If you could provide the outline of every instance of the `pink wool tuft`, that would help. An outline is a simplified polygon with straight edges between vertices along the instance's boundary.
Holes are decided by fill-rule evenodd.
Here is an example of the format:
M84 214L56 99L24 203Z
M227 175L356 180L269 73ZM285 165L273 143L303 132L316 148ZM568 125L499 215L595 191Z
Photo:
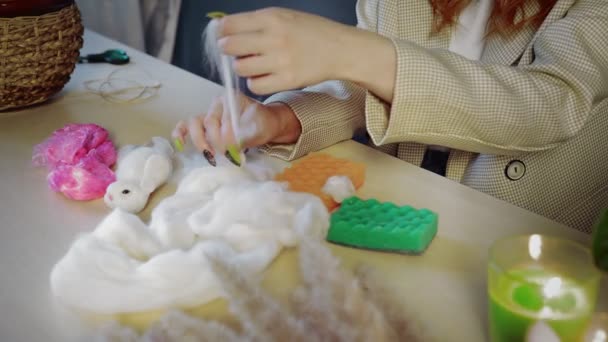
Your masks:
M66 197L76 200L90 200L103 197L108 186L115 181L114 172L109 168L116 162L117 156L116 150L113 144L109 139L108 131L96 124L70 124L56 131L46 140L35 147L32 160L34 165L39 167L46 166L50 172L47 179L52 190L63 193Z
M108 186L116 180L114 173L109 167L93 156L88 156L83 158L75 165L70 165L64 164L58 166L50 172L47 178L50 186L52 190L63 193L67 197L74 200L81 200L85 201L103 197Z
M46 140L34 148L33 162L35 166L46 166L51 169L60 164L76 164L92 150L109 141L109 134L104 128L94 124L70 124L56 131ZM115 159L116 152L113 147L110 149L104 149L105 153L113 154Z

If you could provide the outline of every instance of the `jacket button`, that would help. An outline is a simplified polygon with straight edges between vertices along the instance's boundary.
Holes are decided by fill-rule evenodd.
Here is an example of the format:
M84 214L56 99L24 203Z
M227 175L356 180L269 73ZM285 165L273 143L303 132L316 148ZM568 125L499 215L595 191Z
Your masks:
M508 179L515 181L521 179L524 175L526 171L526 169L525 165L522 161L518 160L514 160L510 162L506 166L505 170L505 174Z

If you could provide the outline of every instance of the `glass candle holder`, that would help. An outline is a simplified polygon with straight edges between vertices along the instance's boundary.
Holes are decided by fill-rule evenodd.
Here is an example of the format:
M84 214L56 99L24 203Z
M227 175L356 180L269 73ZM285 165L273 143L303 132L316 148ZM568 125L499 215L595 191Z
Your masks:
M542 322L552 329L562 341L577 341L582 338L594 312L601 275L594 265L590 250L581 244L568 240L542 235L513 236L498 241L491 247L488 270L489 320L491 341L497 342L508 341L526 341L530 329L538 322Z
M596 313L593 317L587 329L584 337L583 342L608 342L608 313Z

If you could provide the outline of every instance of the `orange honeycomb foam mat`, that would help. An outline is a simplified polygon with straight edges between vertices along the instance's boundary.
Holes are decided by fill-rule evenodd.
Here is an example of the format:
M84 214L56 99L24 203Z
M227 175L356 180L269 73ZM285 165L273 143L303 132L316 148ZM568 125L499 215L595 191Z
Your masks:
M323 153L313 153L295 162L289 167L275 177L276 181L288 182L290 191L311 193L321 198L329 211L335 209L339 204L332 199L332 197L322 192L322 189L329 177L334 176L348 176L356 189L359 189L363 184L365 180L365 165L353 162L349 160L337 158Z

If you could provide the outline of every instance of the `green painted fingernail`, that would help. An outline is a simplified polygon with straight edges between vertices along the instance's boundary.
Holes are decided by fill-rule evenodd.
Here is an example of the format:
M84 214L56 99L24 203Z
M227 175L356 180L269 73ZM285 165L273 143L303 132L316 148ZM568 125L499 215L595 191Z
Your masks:
M174 141L174 144L176 148L179 152L182 152L184 149L184 147L180 139L178 138L177 137Z
M212 12L208 12L206 16L211 19L218 19L223 17L227 15L226 13L218 11L214 11Z
M228 147L226 152L225 155L231 162L237 166L241 166L241 158L238 147L234 145L232 145Z

